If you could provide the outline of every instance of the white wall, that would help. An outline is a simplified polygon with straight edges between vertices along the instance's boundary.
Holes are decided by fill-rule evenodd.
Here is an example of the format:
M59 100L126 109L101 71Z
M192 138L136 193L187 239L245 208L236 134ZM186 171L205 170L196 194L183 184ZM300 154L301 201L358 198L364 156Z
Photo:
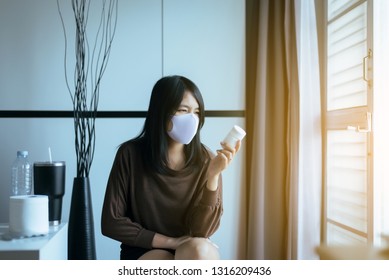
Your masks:
M163 75L180 74L192 79L199 87L203 94L207 110L244 110L244 0L200 0L193 1L171 0L119 0L119 14L117 31L108 67L102 84L99 110L146 111L152 86ZM62 29L55 0L0 0L0 110L71 110L72 106L65 84L63 62L64 42ZM31 162L48 160L47 148L51 147L53 159L66 161L66 189L63 208L63 220L68 221L72 183L75 173L75 159L73 141L73 124L71 118L0 118L0 223L8 222L8 199L10 191L10 170L17 150L25 149L30 151ZM90 177L94 210L97 255L98 259L119 259L119 243L102 236L100 230L101 207L106 183L116 149L120 143L138 134L145 120L140 118L106 119L97 119L97 146ZM239 255L239 229L243 195L244 148L224 175L224 201L225 211L221 227L214 237L214 241L219 244L223 259L236 259ZM244 117L208 117L202 132L202 141L213 149L217 149L220 141L234 123L244 126ZM70 2L60 0L66 22L71 21ZM93 25L93 12L99 1L92 1L90 25Z

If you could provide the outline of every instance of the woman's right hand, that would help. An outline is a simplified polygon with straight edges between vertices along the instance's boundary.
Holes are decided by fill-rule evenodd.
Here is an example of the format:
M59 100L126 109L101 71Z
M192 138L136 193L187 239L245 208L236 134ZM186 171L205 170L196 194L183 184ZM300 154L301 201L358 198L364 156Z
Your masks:
M176 249L181 245L191 239L191 237L189 236L181 236L183 237L173 238L172 239L173 247L170 249Z

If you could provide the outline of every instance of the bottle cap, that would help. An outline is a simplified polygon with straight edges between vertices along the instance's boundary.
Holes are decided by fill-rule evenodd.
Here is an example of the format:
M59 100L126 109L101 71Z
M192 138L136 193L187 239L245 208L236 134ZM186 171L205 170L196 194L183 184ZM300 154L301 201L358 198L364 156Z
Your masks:
M28 151L17 151L17 156L26 157L28 156Z

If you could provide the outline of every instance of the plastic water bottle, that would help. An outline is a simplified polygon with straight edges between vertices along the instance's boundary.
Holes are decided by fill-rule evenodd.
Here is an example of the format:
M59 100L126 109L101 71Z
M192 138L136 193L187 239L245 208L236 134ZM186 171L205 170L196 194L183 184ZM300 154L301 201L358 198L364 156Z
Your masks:
M32 190L32 169L31 165L28 160L28 151L17 151L17 157L12 166L12 195L30 195Z

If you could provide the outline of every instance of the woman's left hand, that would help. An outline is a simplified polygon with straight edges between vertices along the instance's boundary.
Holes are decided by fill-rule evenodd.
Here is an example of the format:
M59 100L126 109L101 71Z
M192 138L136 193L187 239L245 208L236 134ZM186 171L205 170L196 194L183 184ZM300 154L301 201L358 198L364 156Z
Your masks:
M233 159L236 154L239 150L241 145L241 141L239 140L234 148L225 143L221 142L222 149L218 150L217 151L217 155L212 159L211 160L208 169L208 180L211 181L215 181L219 176L221 172L227 168ZM212 189L214 188L209 188Z

